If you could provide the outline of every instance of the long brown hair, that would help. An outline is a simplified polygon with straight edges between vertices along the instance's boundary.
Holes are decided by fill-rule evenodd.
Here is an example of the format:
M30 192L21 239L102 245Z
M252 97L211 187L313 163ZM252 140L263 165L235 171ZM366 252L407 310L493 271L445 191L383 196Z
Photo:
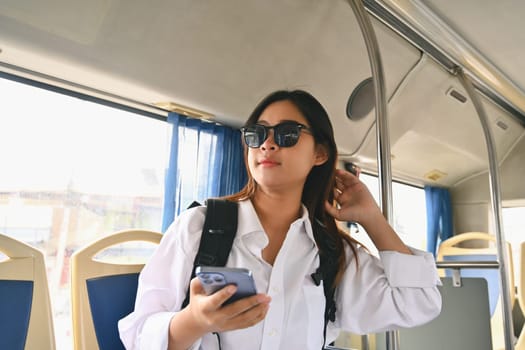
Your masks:
M324 210L325 200L331 203L335 200L333 193L337 160L337 149L333 129L327 113L321 103L310 94L301 90L280 90L270 94L261 101L255 108L244 125L251 125L256 123L263 112L270 104L285 100L294 104L306 119L312 131L316 144L325 146L328 156L327 161L320 165L314 166L308 175L302 191L302 202L308 210L311 223L319 223L325 228L324 233L329 235L328 239L335 243L338 265L338 271L335 284L339 283L346 264L346 260L344 252L344 242L346 241L353 251L357 260L357 255L355 245L356 241L343 231L338 228L335 219ZM257 185L250 171L247 160L248 149L245 144L244 155L248 176L248 181L244 188L237 193L227 197L227 199L236 201L253 198ZM318 241L318 247L322 246Z

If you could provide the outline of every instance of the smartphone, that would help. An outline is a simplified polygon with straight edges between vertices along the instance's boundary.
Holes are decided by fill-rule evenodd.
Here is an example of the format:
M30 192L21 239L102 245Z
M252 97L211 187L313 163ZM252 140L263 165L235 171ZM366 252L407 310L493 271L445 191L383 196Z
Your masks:
M232 284L237 286L237 292L224 303L225 305L246 297L256 294L256 290L255 285L251 271L245 268L216 267L202 266L198 266L196 269L196 275L199 279L207 295L212 294L228 285Z

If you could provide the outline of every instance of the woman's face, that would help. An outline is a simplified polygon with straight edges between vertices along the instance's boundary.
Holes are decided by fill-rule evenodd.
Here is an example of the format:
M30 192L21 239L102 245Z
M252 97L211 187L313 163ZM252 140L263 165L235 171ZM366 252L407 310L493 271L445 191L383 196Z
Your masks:
M297 190L302 191L306 178L313 166L323 164L328 158L325 150L321 145L316 145L313 135L306 131L302 130L297 143L290 147L280 147L275 143L273 128L267 138L259 148L248 148L248 162L251 174L260 188L267 191L282 191ZM310 127L306 119L292 102L285 100L271 103L259 117L257 123L267 126L274 126L285 121L294 121Z

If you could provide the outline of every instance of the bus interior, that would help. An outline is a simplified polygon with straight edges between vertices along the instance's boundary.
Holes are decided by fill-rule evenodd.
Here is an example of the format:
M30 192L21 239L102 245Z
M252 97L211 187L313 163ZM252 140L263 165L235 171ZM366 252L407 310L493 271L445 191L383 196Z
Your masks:
M450 199L452 236L481 231L495 238L488 241L477 239L461 247L471 249L491 247L496 250L494 269L500 272L500 306L489 330L490 349L525 349L523 250L525 219L525 31L522 24L525 2L517 0L363 0L129 1L111 0L69 1L5 0L0 2L0 157L3 161L0 177L0 233L23 241L45 252L55 335L51 349L76 349L71 322L70 287L70 256L84 245L114 232L138 228L161 232L166 179L172 136L171 114L207 125L220 125L238 131L257 102L274 89L304 89L318 98L329 113L335 131L341 167L357 165L380 202L386 200L395 212L390 221L410 244L426 250L428 245L425 199L426 188L446 189ZM185 189L177 210L213 194L202 190L196 177L215 176L211 169L199 170L192 162L209 154L192 143L200 140L187 135L187 144L178 156ZM334 349L404 349L403 336L395 333L384 336L342 334ZM367 240L361 229L348 225L359 237ZM141 245L134 252L143 259ZM385 181L395 186L391 195Z

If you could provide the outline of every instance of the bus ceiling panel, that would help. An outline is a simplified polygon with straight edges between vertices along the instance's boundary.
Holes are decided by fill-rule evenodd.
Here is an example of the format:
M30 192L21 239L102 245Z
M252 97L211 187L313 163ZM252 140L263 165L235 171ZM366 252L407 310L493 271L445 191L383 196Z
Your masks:
M465 178L486 170L488 165L487 149L480 122L473 105L458 80L435 62L424 57L414 68L390 100L388 109L392 158L392 172L397 178L419 179L425 183L444 186L451 186ZM508 112L493 104L490 100L483 98L494 136L498 158L501 163L523 133L523 128ZM372 132L368 134L361 150L354 159L358 164L374 167L373 161L376 153L376 135Z
M106 14L110 11L112 1L104 0L92 0L88 2L72 2L67 0L41 1L27 1L5 0L0 3L0 13L2 17L2 22L10 20L13 22L8 26L16 26L16 22L20 24L20 30L24 30L28 35L32 30L35 36L38 33L43 33L43 37L49 35L63 38L69 41L88 46L92 45L97 39L101 28L106 18Z
M525 90L525 77L523 73L525 69L525 62L523 58L525 51L525 32L523 28L523 15L525 11L525 2L512 0L496 1L463 0L461 1L425 0L426 6L435 13L455 32L464 39L466 44L474 48L488 63L492 63L496 69L501 71L503 77L507 77L521 92L523 97Z
M311 91L319 97L334 118L343 118L348 95L359 82L371 74L363 39L350 7L344 1L328 2L296 0L290 1L242 1L198 2L178 1L156 2L154 6L148 2L97 1L77 3L57 1L54 6L43 6L38 0L28 1L9 1L0 3L0 61L38 72L145 103L172 101L215 114L218 120L233 125L241 125L255 102L271 90L279 88L301 88ZM399 37L376 23L380 42L384 55L388 89L392 90L418 57L418 51Z
M210 113L220 122L234 126L241 126L257 101L273 89L300 88L313 92L326 107L336 127L336 139L344 158L360 160L360 164L372 168L376 160L375 151L374 111L359 121L349 121L345 114L348 97L359 83L370 76L369 62L363 37L350 7L345 1L326 2L310 0L190 2L186 1L148 2L93 1L74 4L64 0L55 2L60 9L42 5L36 0L22 2L11 0L0 3L0 63L11 68L18 66L26 73L39 72L51 80L54 76L61 84L71 82L77 87L87 86L87 93L94 91L143 103L174 102ZM462 130L475 130L473 112L459 103L453 90L462 91L453 77L433 61L424 59L416 45L394 32L380 20L373 19L385 70L387 96L391 97L390 110L394 174L425 180L424 175L435 170L450 174L439 180L451 185L456 179L478 170L485 157L483 139L461 134ZM514 128L512 123L506 123L510 127L497 142L503 153L512 145ZM442 163L433 163L428 154L440 153L453 150L453 155ZM428 152L426 157L414 154L416 164L409 164L413 153L406 147ZM430 134L435 144L423 143L424 147L414 146L414 140L429 141ZM463 161L461 168L454 163L459 160Z
M349 120L346 111L348 100L354 91L363 81L371 76L369 60L363 43L363 50L353 49L352 60L341 70L352 78L356 76L360 77L357 81L353 82L347 87L341 86L337 89L344 89L343 93L333 105L327 104L328 111L336 126L335 133L342 158L350 160L360 154L363 146L370 134L375 134L375 111L373 107L364 118L357 120ZM421 52L409 44L379 21L372 19L379 45L385 73L386 94L390 99L404 83L407 77L418 63L421 56ZM352 63L358 56L366 66L358 69ZM337 80L334 79L331 84L337 84ZM324 100L330 99L329 95ZM375 155L373 161L377 161Z
M366 0L367 7L371 13L379 17L430 55L448 69L452 70L455 65L461 66L474 79L476 87L508 111L525 126L525 77L522 73L525 68L525 61L521 58L525 52L525 32L522 27L522 16L525 11L525 2L520 1L438 0Z

